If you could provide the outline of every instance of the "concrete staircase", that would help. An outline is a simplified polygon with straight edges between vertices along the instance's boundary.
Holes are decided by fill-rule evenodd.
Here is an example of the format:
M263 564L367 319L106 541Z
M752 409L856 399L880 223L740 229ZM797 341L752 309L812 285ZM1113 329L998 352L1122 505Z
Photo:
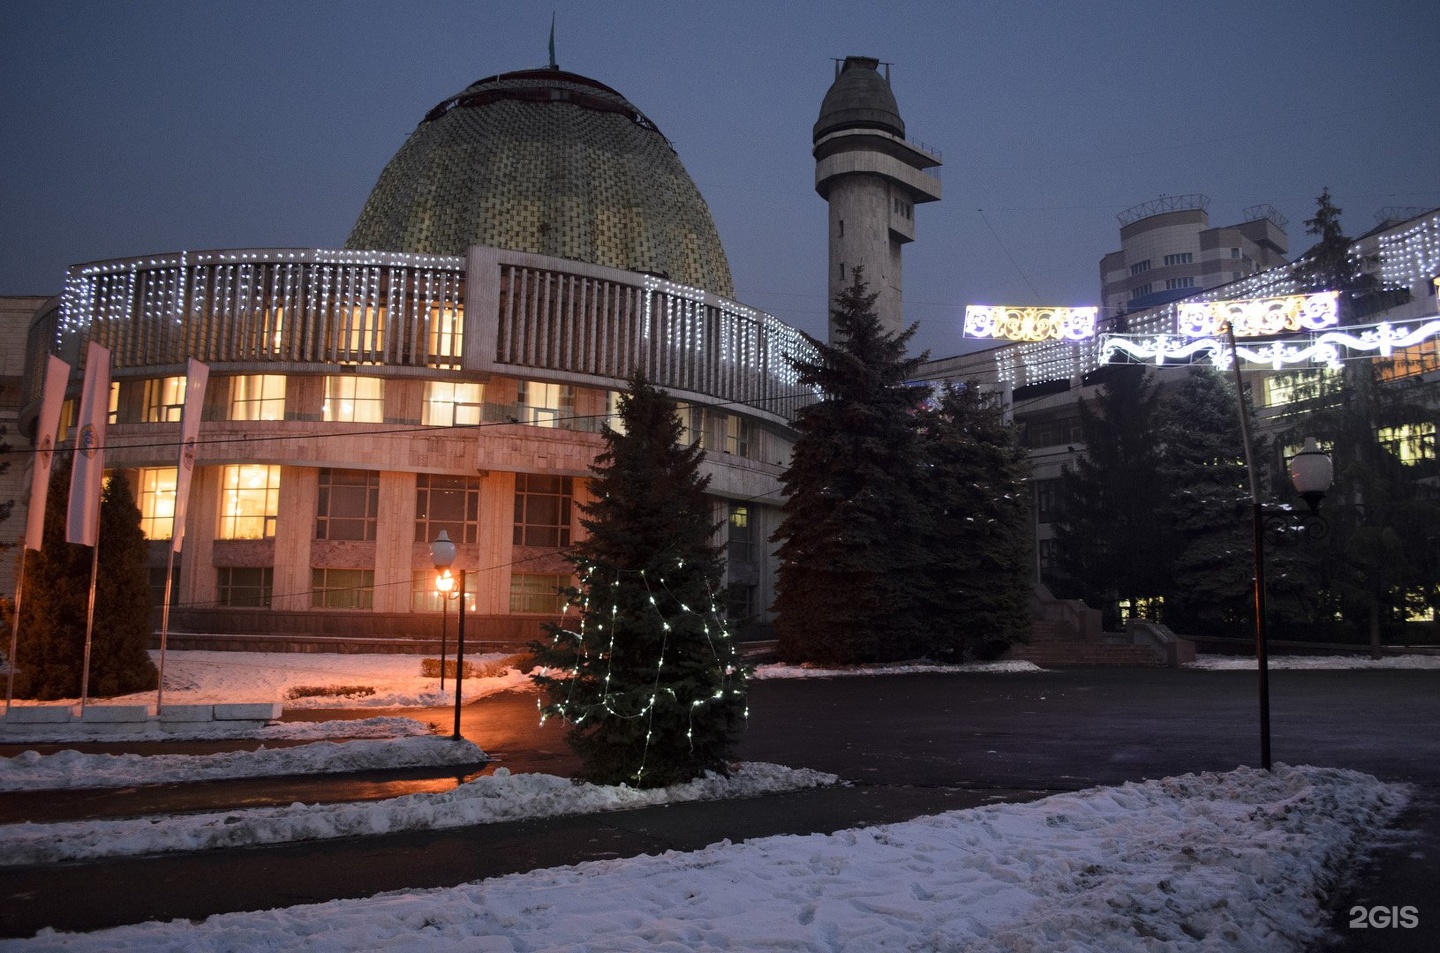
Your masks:
M1032 630L1030 644L1012 646L1003 657L1007 660L1027 661L1042 667L1088 666L1159 667L1178 664L1194 657L1193 644L1177 638L1162 627L1148 624L1132 624L1125 633L1108 633L1103 631L1098 611L1089 608L1079 601L1055 599L1044 586L1037 586L1032 601Z

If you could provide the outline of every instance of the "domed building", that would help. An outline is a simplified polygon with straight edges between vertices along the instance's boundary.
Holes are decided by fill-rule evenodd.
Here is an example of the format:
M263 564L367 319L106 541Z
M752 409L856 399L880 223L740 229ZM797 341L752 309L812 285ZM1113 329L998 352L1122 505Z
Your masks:
M94 262L71 268L62 297L37 313L28 338L24 424L33 432L46 356L57 353L74 368L70 394L76 401L86 343L96 341L111 350L113 386L105 463L132 478L150 540L157 592L162 591L175 510L176 467L187 358L208 364L209 376L170 618L171 645L326 643L348 650L432 647L442 622L429 543L443 530L459 546L455 566L469 571L464 603L470 640L515 645L533 638L563 608L558 591L572 580L564 552L578 539L589 471L628 376L639 370L680 401L688 439L700 443L728 562L732 618L763 629L771 597L770 534L778 521L779 481L793 439L787 420L811 397L796 381L785 356L809 354L804 336L775 318L734 301L730 269L708 208L668 141L645 115L612 88L553 67L502 74L479 81L429 111L381 174L342 249L226 249Z

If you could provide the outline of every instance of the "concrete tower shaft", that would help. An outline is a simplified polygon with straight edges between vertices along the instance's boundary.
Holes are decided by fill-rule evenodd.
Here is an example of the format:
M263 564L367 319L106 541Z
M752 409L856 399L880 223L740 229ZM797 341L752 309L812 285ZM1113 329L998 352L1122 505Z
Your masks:
M877 59L851 56L837 63L835 79L826 94L813 133L813 154L816 161L816 190L829 206L828 302L849 283L857 266L861 267L872 292L878 293L876 308L884 327L894 334L903 329L901 246L914 240L914 205L941 199L941 182L926 170L941 166L940 155L905 138L905 129L886 73L881 75Z

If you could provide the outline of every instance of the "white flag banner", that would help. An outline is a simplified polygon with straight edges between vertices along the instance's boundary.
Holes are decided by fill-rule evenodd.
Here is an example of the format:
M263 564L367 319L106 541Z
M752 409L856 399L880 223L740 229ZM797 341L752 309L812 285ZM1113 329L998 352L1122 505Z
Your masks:
M42 401L36 429L36 449L25 539L26 548L39 551L43 544L43 532L50 479L53 468L54 448L64 396L71 368L67 363L52 355L48 359L44 380Z
M76 425L75 451L69 497L66 542L95 547L98 537L101 493L104 470L103 450L109 409L110 375L110 350L91 341L88 346L84 384Z
M193 471L205 392L208 381L208 366L191 358L187 363L187 379L184 405L182 412L181 436L175 495L172 538L172 552L181 552L188 498Z

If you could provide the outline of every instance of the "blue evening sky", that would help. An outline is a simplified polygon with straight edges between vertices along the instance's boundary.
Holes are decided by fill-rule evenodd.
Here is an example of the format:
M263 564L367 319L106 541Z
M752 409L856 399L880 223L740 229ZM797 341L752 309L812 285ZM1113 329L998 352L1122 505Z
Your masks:
M1379 208L1440 206L1440 85L1435 67L1440 7L1434 0L1212 0L1208 2L904 0L604 0L413 0L245 0L97 2L3 0L0 4L0 294L56 294L70 263L185 249L341 245L382 168L430 107L485 75L545 65L552 11L556 15L558 65L610 85L644 111L670 139L708 202L728 252L739 299L820 336L825 328L825 207L813 189L810 131L839 56L864 55L887 61L908 135L943 153L944 200L917 208L917 240L904 251L906 320L921 322L917 344L939 358L963 350L959 326L965 304L1097 304L1099 258L1119 246L1117 212L1164 195L1207 194L1212 225L1234 224L1245 207L1269 202L1288 218L1291 257L1311 244L1302 227L1323 187L1330 187L1350 236L1368 231Z

